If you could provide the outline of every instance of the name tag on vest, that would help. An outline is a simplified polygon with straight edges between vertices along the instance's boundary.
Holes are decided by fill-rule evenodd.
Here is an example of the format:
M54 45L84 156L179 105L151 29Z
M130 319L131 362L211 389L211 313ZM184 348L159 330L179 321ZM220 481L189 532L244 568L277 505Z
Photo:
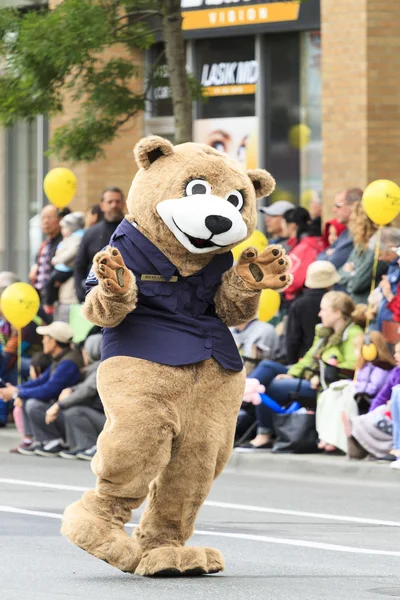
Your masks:
M172 276L168 281L161 276L162 275L146 274L142 274L141 277L141 281L163 282L169 282L169 283L178 281L178 276Z

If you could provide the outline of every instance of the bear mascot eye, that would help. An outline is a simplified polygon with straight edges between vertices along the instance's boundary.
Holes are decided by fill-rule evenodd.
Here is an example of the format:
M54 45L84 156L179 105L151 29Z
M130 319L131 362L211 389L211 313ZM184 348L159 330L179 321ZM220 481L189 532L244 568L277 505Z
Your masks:
M230 203L240 211L244 205L244 201L243 194L237 190L233 190L226 196L226 200Z
M186 195L189 196L201 194L211 194L211 187L209 183L204 180L196 179L189 182L186 187Z

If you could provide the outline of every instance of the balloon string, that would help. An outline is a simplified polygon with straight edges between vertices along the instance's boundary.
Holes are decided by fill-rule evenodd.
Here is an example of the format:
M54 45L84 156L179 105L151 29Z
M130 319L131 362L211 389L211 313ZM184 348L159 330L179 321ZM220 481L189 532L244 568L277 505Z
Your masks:
M376 242L373 267L370 294L370 298L376 286L376 281L377 269L379 260L380 244L381 242L382 226L379 226L377 234L377 238ZM365 333L368 333L371 319L371 310L372 308L371 301L370 299L368 307L366 325Z
M18 328L18 344L17 359L18 379L18 386L21 385L21 379L22 363L22 359L21 355L22 347L21 330L22 329Z

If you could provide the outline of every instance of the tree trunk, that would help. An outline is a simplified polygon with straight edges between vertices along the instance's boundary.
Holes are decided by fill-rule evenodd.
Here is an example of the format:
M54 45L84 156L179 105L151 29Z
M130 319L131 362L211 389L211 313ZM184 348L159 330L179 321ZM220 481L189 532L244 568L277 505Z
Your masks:
M162 10L162 23L170 85L172 98L175 128L175 143L177 144L192 141L192 99L186 69L186 55L184 39L182 28L181 4L180 0L162 0L161 4Z

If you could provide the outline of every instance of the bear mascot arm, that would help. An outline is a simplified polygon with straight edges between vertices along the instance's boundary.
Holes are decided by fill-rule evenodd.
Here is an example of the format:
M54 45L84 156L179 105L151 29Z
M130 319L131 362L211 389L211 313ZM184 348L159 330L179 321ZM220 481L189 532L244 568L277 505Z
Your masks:
M127 315L135 309L137 300L137 287L134 275L127 269L119 252L116 248L108 247L105 250L97 253L94 258L93 265L93 271L100 285L94 287L90 293L90 300L85 302L83 309L83 313L86 319L98 326L103 327L114 327L120 324L124 320Z
M248 322L255 317L258 311L261 289L275 289L281 292L288 288L292 281L292 276L287 272L290 267L290 260L281 246L271 245L259 256L256 248L247 248L240 257L237 264L224 274L222 280L215 297L215 303L217 315L227 326L232 327ZM246 171L254 187L256 199L270 195L275 187L275 181L266 171L259 169Z

